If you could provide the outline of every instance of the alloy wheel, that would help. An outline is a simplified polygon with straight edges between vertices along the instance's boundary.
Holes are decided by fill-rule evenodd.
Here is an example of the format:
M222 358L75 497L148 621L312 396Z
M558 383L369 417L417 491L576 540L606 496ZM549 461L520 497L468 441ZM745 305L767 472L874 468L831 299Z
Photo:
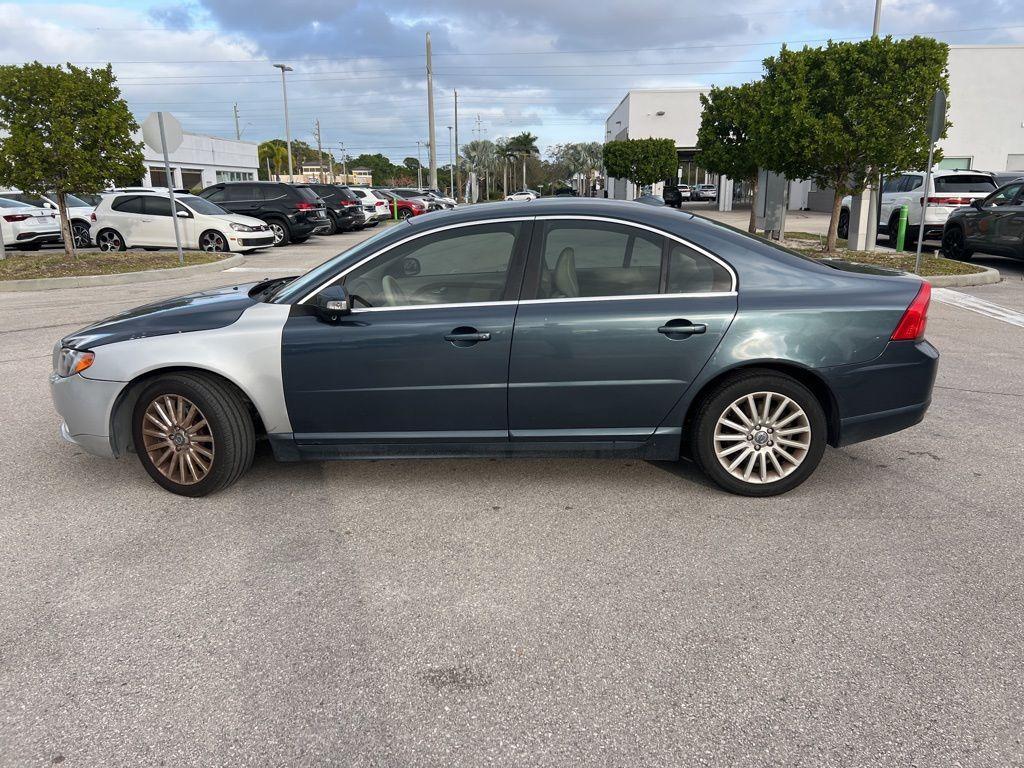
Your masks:
M717 420L714 433L714 450L719 463L733 477L747 483L762 484L775 482L789 476L801 465L811 446L811 425L806 413L793 399L776 392L762 391L744 395L729 405Z
M100 250L105 252L118 251L122 249L122 242L120 236L116 233L108 230L100 233L97 237L97 244Z
M90 239L89 228L85 226L76 226L72 225L73 241L76 248L88 248L91 244Z
M942 243L943 250L948 257L954 259L964 259L964 238L963 233L958 227L951 227L943 234Z
M226 242L223 235L217 232L205 232L200 239L200 247L203 251L210 252L221 252L226 250Z
M282 225L276 222L270 222L268 225L274 237L274 245L278 245L284 238L285 233Z
M145 450L153 466L166 478L181 485L192 485L201 481L208 475L212 468L215 454L214 438L208 422L198 407L185 396L174 394L163 394L154 398L145 411L142 429Z

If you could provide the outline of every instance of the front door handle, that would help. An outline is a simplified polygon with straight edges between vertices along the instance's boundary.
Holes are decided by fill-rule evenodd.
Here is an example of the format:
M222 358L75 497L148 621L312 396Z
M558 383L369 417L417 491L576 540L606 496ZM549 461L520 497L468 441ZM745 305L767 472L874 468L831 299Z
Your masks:
M489 341L492 335L488 332L480 332L476 329L471 327L459 327L454 329L443 337L447 341L458 347L466 347L471 346L479 342Z
M657 329L659 333L670 337L681 336L686 336L705 333L707 329L706 324L700 323L691 323L690 321L682 319L678 319L670 321Z

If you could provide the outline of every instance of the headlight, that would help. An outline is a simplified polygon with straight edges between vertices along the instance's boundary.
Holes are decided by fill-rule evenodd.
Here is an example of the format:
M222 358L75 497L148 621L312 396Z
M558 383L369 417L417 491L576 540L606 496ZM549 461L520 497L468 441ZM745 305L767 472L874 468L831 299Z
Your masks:
M54 368L56 373L62 377L68 377L82 372L90 367L93 363L95 359L95 354L90 351L82 351L69 348L61 348L56 356Z
M251 226L237 223L230 223L230 228L235 231L242 232L251 232L258 231L256 227Z

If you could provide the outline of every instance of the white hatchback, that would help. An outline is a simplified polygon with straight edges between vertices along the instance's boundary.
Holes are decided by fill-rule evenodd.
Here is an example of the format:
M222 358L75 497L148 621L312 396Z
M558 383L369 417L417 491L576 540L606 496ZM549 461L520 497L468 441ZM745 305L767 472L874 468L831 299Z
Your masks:
M27 205L21 201L4 198L0 198L0 234L6 247L18 248L24 250L38 250L43 243L58 243L62 241L59 222L53 210Z
M505 201L530 201L538 199L540 196L538 192L530 189L523 190L512 193L506 196Z
M121 193L104 195L92 215L91 238L102 251L120 251L130 247L159 248L174 248L175 240L169 194L151 191L144 193ZM215 252L243 252L274 245L274 236L267 224L260 219L229 213L212 202L190 194L174 196L182 248Z
M391 215L390 207L385 199L375 194L373 190L363 187L348 186L348 188L359 198L364 211L366 226L374 226L380 222L389 219Z

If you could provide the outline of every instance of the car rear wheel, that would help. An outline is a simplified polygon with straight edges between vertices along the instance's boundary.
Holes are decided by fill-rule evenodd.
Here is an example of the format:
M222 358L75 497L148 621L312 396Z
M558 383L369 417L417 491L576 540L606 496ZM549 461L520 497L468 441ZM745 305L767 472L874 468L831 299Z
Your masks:
M133 437L136 451L146 472L162 487L179 495L201 497L222 489L234 483L251 465L255 446L254 422L240 396L224 382L201 374L177 373L162 376L147 386L141 394L133 412Z
M970 260L974 252L966 246L964 232L959 226L952 226L947 228L942 237L942 250L948 258L959 260Z
M413 214L412 211L407 208L399 210L399 216L404 220L411 218Z
M208 252L227 252L229 249L227 240L223 234L215 230L210 230L203 233L199 239L199 245L201 250Z
M329 228L324 234L328 235L332 235L337 234L342 231L340 226L336 218L332 213L328 215L329 224Z
M840 239L847 239L849 235L849 230L850 212L843 208L840 213L838 224L837 234Z
M755 371L726 380L704 399L695 416L691 433L691 453L703 470L716 484L733 493L750 496L771 496L787 492L804 482L813 472L823 455L827 434L825 414L816 397L803 385L789 376L769 371Z
M116 230L107 229L100 231L97 235L96 242L99 250L106 252L121 251L126 250L126 245L124 240Z
M273 235L274 239L273 245L276 247L285 246L291 242L291 234L288 225L283 221L276 219L270 219L267 224Z

